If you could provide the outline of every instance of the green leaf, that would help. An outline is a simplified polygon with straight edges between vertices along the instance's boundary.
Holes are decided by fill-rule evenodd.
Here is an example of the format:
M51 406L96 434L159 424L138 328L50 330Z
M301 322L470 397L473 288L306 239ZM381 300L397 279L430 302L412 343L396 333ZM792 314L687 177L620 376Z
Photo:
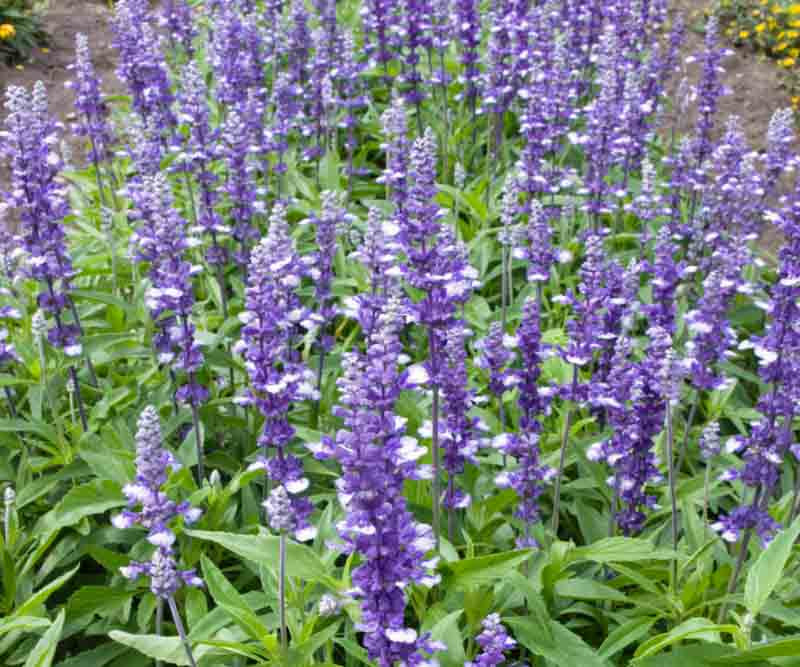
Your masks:
M65 611L62 609L55 621L39 640L28 657L23 667L50 667L52 663L61 635L65 616Z
M103 667L111 662L127 651L127 647L112 643L107 643L102 646L82 653L78 655L58 663L58 667Z
M668 653L652 656L636 662L636 667L709 667L720 664L727 665L728 661L736 651L729 646L714 644L701 644L678 647ZM762 661L759 665L767 665Z
M653 637L639 646L634 654L635 658L639 659L654 655L668 647L689 639L697 639L717 643L719 642L718 635L724 633L732 635L738 644L744 645L746 640L737 625L719 625L708 619L700 617L688 619L668 632Z
M67 606L67 612L71 620L88 615L98 615L105 617L113 614L133 596L133 592L111 588L106 586L83 586L70 597Z
M550 620L550 634L543 633L539 625L528 618L519 617L507 619L507 623L517 640L536 655L542 656L559 667L609 667L609 663L601 657L577 635L556 621Z
M599 655L604 658L610 658L648 634L657 619L649 617L641 617L632 619L627 622L622 624L608 635L599 650Z
M204 579L209 592L218 606L225 610L242 629L252 638L262 642L270 635L270 631L250 608L238 592L211 560L203 555L201 560Z
M446 580L444 586L445 590L451 591L464 590L479 586L491 584L506 576L531 556L531 550L525 549L494 554L467 559L455 562L445 563L441 565Z
M433 625L430 629L431 635L431 639L443 642L447 646L447 650L438 655L439 660L443 667L462 667L466 659L458 623L463 611L459 609L450 613Z
M609 586L593 580L580 578L573 578L571 579L562 579L556 582L555 587L555 592L562 597L584 600L604 600L620 602L630 602L625 595L619 591Z
M275 571L279 561L279 537L264 534L250 535L223 532L187 530L186 534L199 539L213 542L246 559ZM306 546L287 539L287 555L286 564L288 576L308 581L316 581L337 589L338 583L326 573L325 566L313 550Z
M11 632L36 630L49 627L51 623L48 619L39 617L29 616L17 616L11 618L0 620L0 636Z
M41 517L35 527L33 532L39 535L41 542L47 541L55 533L61 529L75 524L85 517L105 512L111 509L125 505L126 501L118 485L114 482L99 480L95 480L71 489L53 509Z
M46 601L52 593L59 589L71 578L75 575L80 568L80 564L74 568L41 589L28 598L15 612L13 617L16 618L27 615L36 611L40 605Z
M650 560L669 560L675 557L675 553L667 549L658 549L647 539L624 537L619 536L603 539L593 544L576 548L571 552L572 560L587 560L599 563L624 562L632 562Z
M183 666L190 665L183 645L179 637L164 637L156 635L138 635L116 630L109 633L109 637L119 643L134 649L148 657L175 665ZM192 650L194 658L197 662L206 654L213 650L211 647L199 646L193 646Z
M789 528L780 532L760 554L751 568L749 569L745 585L744 604L753 617L757 616L780 581L784 569L791 555L793 545L800 534L800 517L798 517Z
M780 657L795 657L800 656L800 636L791 637L764 644L732 656L728 656L723 660L717 661L721 664L748 664L761 662L764 659Z

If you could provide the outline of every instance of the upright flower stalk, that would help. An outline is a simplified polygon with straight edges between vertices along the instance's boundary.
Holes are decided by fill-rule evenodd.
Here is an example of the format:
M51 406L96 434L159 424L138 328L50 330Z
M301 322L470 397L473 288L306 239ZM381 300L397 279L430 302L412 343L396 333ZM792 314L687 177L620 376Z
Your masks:
M419 376L420 384L430 384L433 396L432 405L431 432L434 473L433 484L433 527L438 546L440 531L440 398L446 333L455 321L458 304L464 304L476 283L477 273L468 263L462 246L456 242L451 231L443 227L440 221L442 214L434 200L436 193L436 142L431 128L413 144L410 160L410 171L413 176L405 208L398 217L400 225L400 237L407 260L404 269L404 276L408 284L423 293L422 299L413 305L414 318L428 331L428 358L423 371Z
M188 405L191 411L197 454L197 479L200 486L204 478L204 446L198 408L209 398L209 391L197 377L204 364L203 355L195 335L195 327L191 319L194 305L193 279L203 268L191 264L185 257L190 244L185 232L186 224L174 207L169 185L163 173L143 178L143 186L132 193L138 208L139 223L131 238L131 248L135 261L149 263L150 285L145 293L146 304L158 331L153 341L160 364L167 364L174 375L182 374L175 395L175 401Z
M47 98L43 83L37 82L31 95L23 88L11 86L7 89L5 107L8 111L1 150L10 163L12 186L9 203L18 210L21 223L19 243L26 254L25 274L40 283L42 288L37 297L37 303L42 310L53 317L54 325L46 334L52 346L62 349L68 359L83 356L83 348L80 341L82 330L76 307L70 295L72 280L75 274L67 247L63 221L70 211L65 191L57 179L62 162L56 151L60 126L49 116ZM75 365L70 365L70 376L75 386L83 430L88 430L88 423L79 387ZM94 379L94 370L87 355L87 368ZM68 310L72 316L72 324L65 321Z
M90 148L89 155L91 162L94 167L100 203L102 207L107 207L106 190L101 165L105 165L110 155L113 136L109 122L110 111L101 91L101 84L93 65L86 35L78 33L76 36L75 63L69 67L74 71L75 79L67 84L75 93L75 106L78 118L73 127L76 134L88 140ZM113 188L111 194L113 199Z
M295 432L289 421L289 412L294 402L317 397L313 385L313 373L298 358L294 348L300 326L314 328L299 300L296 291L308 270L296 251L289 231L286 206L276 201L271 215L268 234L253 251L249 267L244 310L239 316L244 325L234 350L243 356L251 384L237 401L241 405L254 405L265 419L258 442L263 454L251 467L264 470L267 478L274 488L283 487L291 504L291 521L280 529L302 541L313 539L316 532L308 519L314 507L308 499L299 495L308 488L309 482L303 472L302 461L288 450Z
M147 540L156 547L150 561L133 561L119 570L126 579L134 581L144 576L150 578L150 589L159 601L159 609L165 601L169 607L190 664L196 665L191 646L175 601L175 595L182 586L201 587L203 582L193 569L179 571L175 551L175 522L180 519L189 524L200 518L201 511L190 506L188 502L177 503L169 498L163 488L168 479L167 467L174 471L179 468L172 454L163 448L163 440L158 413L151 405L144 409L139 418L136 436L136 477L133 483L126 485L123 490L128 499L130 508L141 506L139 512L129 508L112 519L113 526L124 530L138 524L149 531Z
M416 463L427 451L405 432L405 420L395 414L394 407L402 390L409 387L409 372L401 369L402 345L398 335L404 319L402 302L392 298L381 314L365 353L355 351L345 354L343 375L338 381L342 401L334 413L344 420L344 428L312 448L318 458L334 458L342 465L342 475L337 485L339 499L346 511L346 518L337 525L346 553L358 553L363 560L352 572L353 596L361 603L361 619L357 626L369 655L381 667L394 667L398 662L409 665L431 664L422 659L445 647L405 625L406 588L412 584L431 586L439 581L433 573L438 558L426 560L424 555L436 546L431 527L417 523L408 510L402 491L405 480L427 478L431 474Z

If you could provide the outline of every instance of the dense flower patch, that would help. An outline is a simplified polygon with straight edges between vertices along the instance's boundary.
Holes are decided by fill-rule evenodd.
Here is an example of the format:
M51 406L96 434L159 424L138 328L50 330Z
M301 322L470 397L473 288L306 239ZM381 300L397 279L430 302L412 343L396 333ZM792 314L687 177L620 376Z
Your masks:
M6 665L400 666L779 664L797 654L793 544L800 532L800 446L795 438L800 385L800 186L783 192L797 167L792 110L776 110L761 153L748 146L737 119L717 117L725 56L715 18L708 20L704 47L685 64L697 70L695 87L681 77L682 22L670 25L665 1L438 2L217 0L199 4L117 0L113 30L126 102L106 100L84 36L76 36L71 127L56 122L44 86L7 88L0 153L11 171L11 186L0 204L2 289L0 472L4 493L0 562L0 652ZM84 141L85 156L70 155L63 141L69 131ZM782 240L777 254L765 250L767 236Z

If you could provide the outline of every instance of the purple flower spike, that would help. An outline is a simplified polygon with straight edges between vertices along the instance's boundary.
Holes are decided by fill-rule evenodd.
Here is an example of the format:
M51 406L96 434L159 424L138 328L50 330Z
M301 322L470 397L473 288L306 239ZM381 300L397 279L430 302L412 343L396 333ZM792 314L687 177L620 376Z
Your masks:
M251 467L263 469L273 484L284 487L291 505L291 516L288 520L278 511L275 525L290 523L287 529L302 541L312 539L317 533L308 520L313 508L308 499L299 495L310 485L303 472L302 461L287 450L296 432L289 422L289 412L294 401L316 398L311 370L296 358L294 347L300 328L312 326L296 292L307 270L296 251L289 231L285 204L276 201L271 217L268 234L253 251L250 263L246 293L246 310L239 315L244 325L236 351L243 355L250 378L250 386L239 400L239 404L256 406L265 419L259 442L265 454ZM271 499L273 505L282 499Z
M483 630L476 639L476 643L482 648L474 660L465 663L465 667L497 667L505 662L504 653L516 647L517 642L509 636L506 629L502 623L499 614L493 613L485 618L482 623Z
M87 139L90 144L90 159L95 166L109 158L113 137L109 122L110 111L101 92L101 84L92 63L87 37L82 34L76 34L76 62L70 66L75 75L75 79L67 84L75 93L75 106L78 113L78 119L73 127L76 134Z
M338 526L345 552L361 554L361 564L352 571L353 597L361 602L361 622L357 626L370 657L381 667L393 667L398 663L419 667L428 664L426 656L444 647L405 625L406 588L413 584L431 586L439 581L432 573L437 559L425 560L425 555L435 544L431 528L416 522L408 510L403 492L404 481L431 476L416 463L427 450L405 433L405 420L394 415L394 406L402 390L407 387L408 373L399 368L402 350L399 334L404 318L400 300L391 300L382 314L365 353L355 351L345 355L343 376L338 380L342 401L334 412L344 420L344 428L313 448L318 458L336 457L342 467L342 475L336 486L347 516Z

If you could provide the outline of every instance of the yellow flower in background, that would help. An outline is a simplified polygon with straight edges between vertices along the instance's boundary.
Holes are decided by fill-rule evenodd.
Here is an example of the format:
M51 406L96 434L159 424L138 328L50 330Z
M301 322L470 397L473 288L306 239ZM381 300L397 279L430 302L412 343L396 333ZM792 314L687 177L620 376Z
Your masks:
M799 32L795 30L791 30L786 33L787 38L792 39L796 39L800 34Z
M796 63L795 59L791 57L787 57L780 61L781 66L786 67L786 68L791 67Z
M800 96L795 96L791 98L792 105L796 108L800 105Z
M757 25L756 25L754 29L756 33L761 33L765 31L766 29L766 25L765 23L761 23Z
M13 38L16 34L16 28L11 24L5 23L0 25L0 39L5 40Z
M800 3L799 3L791 5L788 9L789 14L800 14Z
M748 38L750 34L748 31L744 30L743 30L739 32L739 37L742 39L746 39Z

